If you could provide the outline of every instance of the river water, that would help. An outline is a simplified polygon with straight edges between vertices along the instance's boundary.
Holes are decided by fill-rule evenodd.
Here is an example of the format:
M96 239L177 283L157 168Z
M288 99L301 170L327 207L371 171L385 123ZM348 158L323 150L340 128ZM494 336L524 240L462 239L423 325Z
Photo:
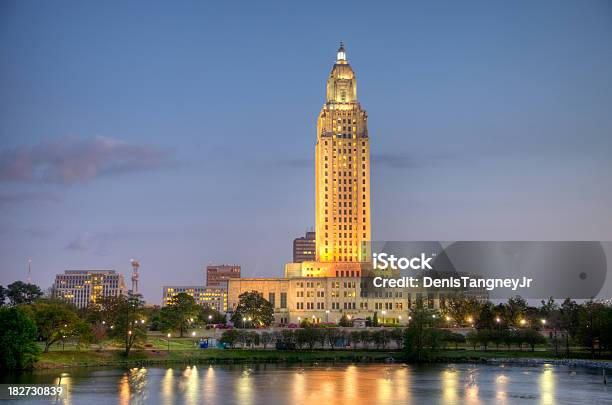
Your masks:
M419 366L398 364L369 364L347 365L319 364L304 366L293 366L269 364L251 365L206 365L120 369L81 369L77 371L49 371L1 377L1 383L48 384L58 383L60 377L68 392L63 398L51 402L70 404L198 404L203 403L226 404L311 404L318 405L337 404L341 405L421 403L512 404L599 404L612 403L612 386L603 384L601 371L552 365L530 366L508 365L457 364ZM44 401L31 399L22 402L33 403L49 403L48 399Z

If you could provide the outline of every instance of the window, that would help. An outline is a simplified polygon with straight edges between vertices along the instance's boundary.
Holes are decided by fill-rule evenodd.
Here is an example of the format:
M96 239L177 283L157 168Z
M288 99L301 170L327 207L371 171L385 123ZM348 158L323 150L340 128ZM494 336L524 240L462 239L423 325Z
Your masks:
M270 292L268 298L268 300L273 308L275 307L275 294L274 292Z
M285 292L281 292L280 301L280 308L287 308L287 293Z

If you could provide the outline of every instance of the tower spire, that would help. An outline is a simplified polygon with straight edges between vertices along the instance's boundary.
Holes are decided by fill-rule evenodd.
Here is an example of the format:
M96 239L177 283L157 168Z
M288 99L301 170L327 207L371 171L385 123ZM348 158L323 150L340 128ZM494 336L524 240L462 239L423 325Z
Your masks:
M346 53L343 42L341 40L340 42L340 46L337 52L337 62L342 62L346 63Z

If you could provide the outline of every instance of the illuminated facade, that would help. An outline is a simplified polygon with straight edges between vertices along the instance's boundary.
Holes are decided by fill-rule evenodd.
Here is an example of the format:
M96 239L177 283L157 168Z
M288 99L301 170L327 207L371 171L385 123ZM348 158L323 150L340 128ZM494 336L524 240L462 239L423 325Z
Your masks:
M356 77L347 60L344 47L342 43L337 53L337 57L327 82L326 101L317 119L317 141L315 151L316 191L315 217L316 227L316 262L334 262L357 263L369 260L365 247L367 242L371 240L370 203L370 146L367 125L367 113L360 105L357 98Z
M376 313L381 322L404 324L408 322L410 309L420 302L428 308L439 309L445 298L456 294L455 290L415 288L367 288L368 281L362 277L371 269L369 246L371 240L370 199L370 146L367 125L367 114L357 101L356 76L347 61L345 49L342 44L327 82L326 101L317 120L317 141L315 151L316 191L315 244L316 252L315 259L285 264L285 278L245 278L228 280L228 311L232 312L238 304L240 293L256 291L273 305L276 324L298 323L306 319L316 322L338 322L344 314L354 319L372 317Z
M247 278L228 280L228 306L230 313L238 306L240 293L256 291L272 304L274 310L275 324L299 324L301 320L307 319L315 323L328 322L337 323L344 314L354 319L365 319L372 316L376 313L381 322L387 323L404 324L408 322L409 311L419 300L429 309L440 309L440 297L453 291L435 291L422 288L382 288L367 292L362 286L363 281L361 277L294 277L292 278Z
M162 305L168 305L171 301L173 297L180 293L185 293L193 297L196 303L196 304L208 307L213 308L222 313L227 312L227 291L225 288L216 286L164 286L162 293Z
M84 308L91 304L96 303L99 298L106 296L119 296L127 293L127 289L123 275L117 273L113 270L67 270L62 274L56 274L55 281L53 287L55 297L67 300L79 308Z

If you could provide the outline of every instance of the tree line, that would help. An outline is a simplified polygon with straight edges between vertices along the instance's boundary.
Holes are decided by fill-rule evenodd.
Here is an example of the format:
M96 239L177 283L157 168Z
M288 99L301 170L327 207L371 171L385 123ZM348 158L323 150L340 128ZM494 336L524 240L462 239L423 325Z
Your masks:
M197 305L190 295L183 293L178 294L165 306L146 307L141 295L133 294L103 297L85 308L78 308L66 300L55 297L45 297L38 286L18 281L5 287L0 286L0 368L11 369L23 369L32 367L42 352L47 352L55 345L68 341L76 344L78 348L89 348L93 346L102 351L108 343L121 348L127 357L134 347L142 347L147 338L147 331L152 330L167 332L176 332L182 337L187 329L209 324L224 322L224 316L214 309Z

